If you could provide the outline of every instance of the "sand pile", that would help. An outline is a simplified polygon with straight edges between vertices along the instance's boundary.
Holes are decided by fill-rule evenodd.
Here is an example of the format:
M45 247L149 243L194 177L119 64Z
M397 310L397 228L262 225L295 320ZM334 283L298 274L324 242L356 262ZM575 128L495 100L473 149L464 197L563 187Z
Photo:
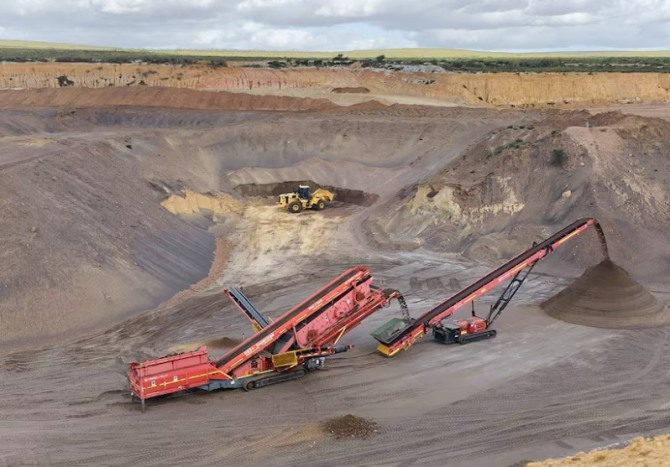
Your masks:
M215 215L232 213L241 214L244 208L243 204L232 196L225 193L212 192L208 193L197 193L187 189L180 194L173 194L161 202L161 206L173 214L188 214L199 213L205 211Z
M541 305L548 314L558 319L577 324L605 328L633 328L652 327L664 324L670 321L670 315L665 308L648 290L631 278L625 270L613 263L609 258L590 268L571 285Z
M170 348L171 355L181 353L193 351L205 345L209 349L227 349L235 347L243 341L239 339L225 336L220 338L207 341L192 342L175 345Z
M377 431L378 423L349 414L344 416L331 419L325 422L324 429L327 433L333 434L336 438L367 438Z
M551 459L540 462L530 462L524 465L528 467L559 467L563 466L586 467L595 465L612 466L643 465L647 467L660 467L667 466L670 453L670 435L664 435L653 438L647 438L637 437L622 449L597 449L587 453L581 452L563 459Z

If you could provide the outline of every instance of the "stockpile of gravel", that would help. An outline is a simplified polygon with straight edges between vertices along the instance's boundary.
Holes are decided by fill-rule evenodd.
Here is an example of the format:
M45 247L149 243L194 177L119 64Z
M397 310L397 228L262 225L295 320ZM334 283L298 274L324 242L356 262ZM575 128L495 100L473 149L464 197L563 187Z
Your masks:
M670 321L670 313L646 288L631 278L625 270L614 263L609 258L590 268L568 287L542 304L542 309L552 317L568 322L582 325L605 328L638 328L659 326Z
M349 414L344 416L331 419L324 423L324 431L335 436L337 438L367 438L377 431L378 423Z

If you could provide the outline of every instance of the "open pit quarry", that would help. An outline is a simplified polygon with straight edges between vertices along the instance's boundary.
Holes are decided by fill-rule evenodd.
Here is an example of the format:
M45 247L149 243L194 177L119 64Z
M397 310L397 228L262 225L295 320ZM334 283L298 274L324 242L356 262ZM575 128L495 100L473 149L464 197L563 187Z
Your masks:
M168 67L139 65L1 64L0 73L0 231L2 237L0 291L0 465L206 465L232 462L238 465L400 465L506 466L558 457L603 463L617 455L590 449L625 446L630 440L669 432L670 305L670 112L667 75L646 74L634 79L615 74L435 75L429 85L424 75L353 70L277 70L246 68ZM397 303L374 314L341 340L355 348L327 359L326 368L296 380L253 391L192 392L149 400L147 413L141 413L128 388L128 364L206 346L218 358L253 333L248 321L222 291L238 285L264 314L274 319L354 265L367 266L377 282L402 293L414 318L579 218L597 218L605 233L610 258L604 258L599 236L587 230L539 262L496 325L497 338L465 345L442 346L429 336L393 358L381 357L369 332L402 313ZM292 214L276 205L277 195L303 183L333 191L337 197L326 209ZM473 309L483 316L502 290L478 298ZM648 447L640 438L623 450L633 459ZM75 84L61 88L54 84L64 74ZM655 453L668 447L659 436ZM471 316L469 304L456 318Z

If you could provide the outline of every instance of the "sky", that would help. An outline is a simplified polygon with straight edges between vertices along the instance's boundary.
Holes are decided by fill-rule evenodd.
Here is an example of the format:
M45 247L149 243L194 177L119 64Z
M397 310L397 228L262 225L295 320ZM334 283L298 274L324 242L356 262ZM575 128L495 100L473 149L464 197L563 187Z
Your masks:
M310 51L344 51L364 49L431 47L513 52L536 51L651 50L670 49L670 0L0 0L0 39L30 40L130 48Z

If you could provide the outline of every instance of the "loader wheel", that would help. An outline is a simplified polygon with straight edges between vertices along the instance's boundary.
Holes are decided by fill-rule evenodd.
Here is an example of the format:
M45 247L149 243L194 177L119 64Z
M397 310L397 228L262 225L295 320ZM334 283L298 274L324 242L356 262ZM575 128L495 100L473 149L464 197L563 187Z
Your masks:
M290 203L288 207L288 210L293 213L297 213L301 212L302 208L301 202L295 201L291 203Z
M324 200L319 200L314 206L316 210L323 210L326 206Z

